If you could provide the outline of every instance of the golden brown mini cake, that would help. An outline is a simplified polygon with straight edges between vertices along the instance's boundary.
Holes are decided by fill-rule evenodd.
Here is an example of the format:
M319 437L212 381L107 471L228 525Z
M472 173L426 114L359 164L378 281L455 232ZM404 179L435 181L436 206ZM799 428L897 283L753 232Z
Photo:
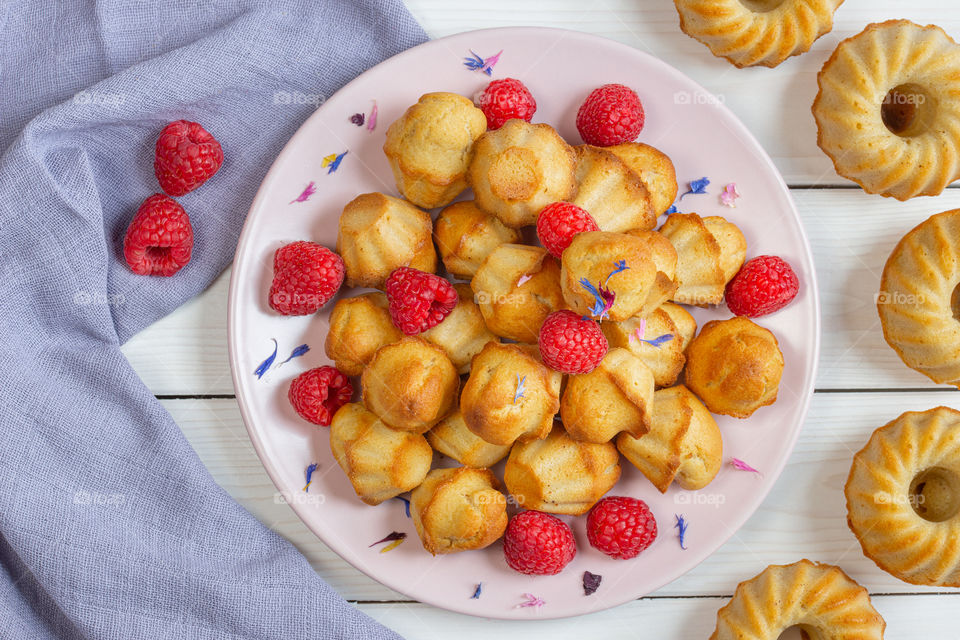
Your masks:
M621 433L616 440L617 449L653 483L661 493L665 493L674 480L685 490L696 490L707 486L716 476L722 466L722 439L720 430L712 415L695 395L682 385L657 390L654 395L652 427L649 432L637 439L626 433Z
M549 433L555 416L560 407L561 374L548 368L540 362L538 349L534 346L491 342L474 358L469 378L465 385L460 399L462 416L468 428L475 434L491 444L509 445L518 439L522 441L543 438Z
M486 117L470 100L458 94L439 92L424 95L388 128L383 148L392 169L398 189L405 198L418 206L429 209L449 204L467 187L466 173L472 154L474 142L486 131Z
M337 250L346 265L346 286L381 288L391 272L398 267L407 266L431 273L436 271L437 259L432 240L432 221L428 214L403 200L379 193L361 194L346 205L340 218Z
M686 384L704 403L711 412L746 419L759 408L775 402L784 365L783 356L773 333L744 317L736 317L726 320L708 322L687 349Z
M694 317L683 307L674 303L665 303L658 308L667 313L671 319L678 332L678 336L681 340L681 347L684 353L695 336L697 329L697 323Z
M521 235L519 231L505 226L499 219L480 210L473 201L462 201L450 205L441 211L434 225L434 237L445 267L453 275L459 278L470 279L489 254L497 247L506 243L521 243Z
M469 167L468 180L474 191L477 205L483 210L498 217L507 226L517 228L535 223L539 211L545 206L554 202L568 200L576 193L575 158L573 150L548 124L529 124L521 119L508 120L500 129L486 132L476 143L474 155Z
M469 285L457 282L454 286L459 296L459 302L450 313L437 325L421 333L419 337L442 348L461 375L469 371L472 359L488 341L499 341L498 337L489 330L479 308L474 301L474 295Z
M390 427L401 430L424 433L455 408L459 382L457 371L443 349L418 337L406 337L399 341L379 349L362 373L361 384L364 403Z
M849 526L861 544L864 553L882 569L910 584L953 587L960 587L960 412L952 408L938 407L924 412L907 412L875 431L864 448L855 455L845 488Z
M513 244L504 244L496 248L487 258L478 270L471 282L474 298L490 330L499 336L525 343L536 343L541 325L549 314L565 306L560 284L560 263L541 247Z
M506 463L504 479L508 492L524 509L535 510L558 514L583 515L608 491L615 485L620 476L619 455L613 443L596 444L573 440L560 425L556 425L545 439L515 444Z
M334 306L329 319L329 329L325 341L325 353L332 360L340 371L349 376L358 376L380 347L399 341L404 336L392 323L385 294L378 291L357 296L339 299Z
M641 239L647 243L647 249L656 269L656 274L654 282L639 314L646 317L673 297L679 285L677 275L678 255L671 242L659 232L647 230L631 230L625 233Z
M422 435L390 429L374 414L358 403L349 403L340 408L333 417L330 429L330 445L334 458L347 475L357 494L366 504L375 505L414 488L422 482L430 469L433 453L428 441Z
M430 430L426 434L427 439L436 451L453 459L468 467L479 468L486 468L492 466L507 456L512 445L500 445L490 444L469 430L459 410L448 415Z
M433 469L420 486L411 492L410 511L412 520L425 549L433 555L485 548L501 537L507 525L506 498L498 489L500 484L490 469L459 468Z
M868 25L863 32L840 43L818 75L819 91L812 108L818 129L818 145L832 160L837 173L861 185L865 191L904 200L917 196L935 196L960 176L960 121L956 118L960 107L960 46L937 25L920 26L904 19Z
M746 256L746 240L736 226L719 216L703 218L694 213L687 214L676 213L669 216L659 231L670 240L678 254L677 275L679 286L673 298L675 302L699 306L715 305L722 302L726 283L738 272Z
M653 416L654 376L641 359L626 349L611 348L597 367L589 373L569 376L561 399L560 412L563 424L568 434L575 440L596 443L606 443L622 431L638 437L649 431Z
M706 45L715 56L723 57L739 68L760 65L773 68L788 58L806 52L817 39L832 29L834 13L844 0L674 0L680 17L680 27L684 33Z
M935 382L960 386L960 322L956 319L959 300L956 290L960 277L960 209L934 215L907 233L893 250L884 267L877 304L885 340L897 353L906 365L925 375Z
M629 142L605 148L619 157L632 171L638 175L649 193L655 216L661 216L671 205L676 200L678 189L674 165L667 155L652 146L643 143L633 142Z
M632 229L654 229L657 219L649 192L638 174L634 173L619 157L605 149L587 145L575 147L577 161L576 174L578 186L576 196L570 201L589 212L602 231L623 232Z
M886 623L870 602L868 591L850 578L839 567L802 560L790 565L772 565L753 578L738 585L732 600L718 611L716 628L709 640L776 640L786 630L792 627L799 627L803 635L812 640L882 640Z
M616 321L624 320L638 313L644 306L656 280L657 270L648 250L647 242L631 235L599 231L577 234L562 255L560 281L563 297L569 307L579 314ZM612 304L610 298L605 295L606 290L613 293Z
M620 348L628 350L640 359L650 369L657 388L673 385L685 365L683 337L668 312L661 307L645 318L635 316L620 322L603 321L601 327L611 349Z

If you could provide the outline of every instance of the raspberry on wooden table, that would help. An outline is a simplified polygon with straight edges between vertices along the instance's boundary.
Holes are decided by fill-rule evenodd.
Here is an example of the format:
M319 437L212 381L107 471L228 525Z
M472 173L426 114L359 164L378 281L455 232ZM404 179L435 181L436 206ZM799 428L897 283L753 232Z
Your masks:
M562 310L551 313L540 328L538 343L542 361L551 368L562 373L575 374L588 373L598 366L608 351L608 343L598 323L591 319L582 316L571 310Z
M635 557L657 538L657 526L655 518L645 502L631 497L612 496L601 499L590 511L587 520L587 534L590 544L607 555L619 559L629 559Z
M540 241L547 250L555 257L560 259L563 252L569 245L577 234L590 231L599 231L600 229L594 218L585 210L578 206L567 202L555 202L544 207L538 214L536 225L537 234Z
M576 119L576 126L583 140L588 144L604 147L634 141L643 129L645 118L644 110L640 99L633 90L623 84L608 84L595 89L579 108Z
M324 246L309 241L299 241L284 246L277 250L274 257L274 275L269 294L269 304L274 310L283 315L308 315L316 312L336 294L344 279L345 273L344 264L340 256Z
M291 382L288 393L288 397L296 412L307 421L322 426L329 426L336 411L350 401L353 393L353 388L347 376L333 366L322 366L307 371L301 374Z
M156 142L154 170L161 187L170 196L181 196L197 188L217 172L223 163L223 153L219 142L198 123L185 120L178 120L167 125L161 132Z
M572 531L565 522L554 516L536 511L524 511L515 516L509 521L504 537L503 547L506 561L509 566L520 573L536 575L550 575L559 573L576 555L576 547Z
M399 267L392 272L385 283L385 290L389 303L389 311L394 325L406 335L416 335L440 323L456 306L460 297L450 282L436 275L408 267Z
M776 256L764 255L752 259L745 263L727 286L725 294L726 303L731 312L738 316L757 317L772 313L784 307L795 298L799 290L799 281L796 274L787 262Z
M519 119L530 122L537 108L536 100L524 84L519 80L511 78L493 80L475 99L475 104L486 116L488 129L499 129L508 119Z
M190 261L193 247L193 232L189 217L181 205L172 199L162 194L154 194L146 199L139 208L126 231L123 247L125 260L133 272L140 275L172 276Z

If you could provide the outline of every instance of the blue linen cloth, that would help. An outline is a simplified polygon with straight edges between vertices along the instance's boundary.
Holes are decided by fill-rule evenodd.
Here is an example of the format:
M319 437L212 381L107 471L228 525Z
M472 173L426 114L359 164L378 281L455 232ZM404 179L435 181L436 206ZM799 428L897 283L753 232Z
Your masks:
M230 263L242 222L261 179L284 143L320 101L366 68L427 38L398 0L247 1L7 0L0 2L0 340L0 639L184 639L398 638L338 597L291 545L259 523L216 485L168 414L133 372L119 348L131 336L203 290ZM121 238L140 202L159 189L152 172L153 144L164 124L182 118L200 122L222 143L226 160L220 172L198 190L179 199L192 218L196 238L192 262L173 278L135 276L123 262Z

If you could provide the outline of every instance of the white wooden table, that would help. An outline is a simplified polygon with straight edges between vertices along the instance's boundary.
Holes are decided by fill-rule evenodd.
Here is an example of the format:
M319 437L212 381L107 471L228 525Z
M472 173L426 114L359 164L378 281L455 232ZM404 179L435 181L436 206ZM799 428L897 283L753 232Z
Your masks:
M872 592L875 605L887 621L889 638L956 638L960 591L914 587L889 576L864 557L847 527L842 489L852 456L875 429L906 410L922 410L942 404L960 409L960 396L905 367L883 340L873 301L883 263L899 236L931 214L960 206L960 189L950 189L941 196L903 203L868 195L836 175L815 143L815 125L809 109L816 91L816 73L839 41L859 31L869 22L905 17L921 24L936 23L960 40L960 9L953 0L849 0L838 10L834 31L820 39L807 55L787 61L778 68L737 70L679 31L672 0L407 0L407 5L431 36L438 37L471 29L513 25L543 25L587 31L627 43L667 61L721 97L759 139L790 184L814 251L823 309L823 343L817 387L809 417L788 466L761 508L727 544L692 572L650 596L606 612L569 620L528 623L492 621L454 614L412 601L364 576L329 550L280 502L249 441L233 395L226 349L227 272L204 294L130 341L124 350L139 373L169 410L218 482L266 524L293 542L327 581L362 610L411 639L448 638L453 631L463 640L493 636L533 638L566 637L689 639L709 637L717 609L724 604L738 582L752 576L771 563L788 563L803 557L838 564Z

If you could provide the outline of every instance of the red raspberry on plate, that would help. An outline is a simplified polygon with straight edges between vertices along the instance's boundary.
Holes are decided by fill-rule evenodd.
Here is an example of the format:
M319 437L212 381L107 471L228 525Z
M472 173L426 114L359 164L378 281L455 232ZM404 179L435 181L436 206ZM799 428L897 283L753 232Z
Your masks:
M162 194L153 194L142 203L127 229L124 240L124 257L131 270L140 275L172 276L190 261L193 247L193 232L189 217L181 205L172 199Z
M788 263L776 256L764 255L752 259L745 263L731 281L727 284L725 295L727 305L730 311L737 316L756 317L772 313L784 307L796 297L799 289L798 277Z
M578 233L601 230L594 219L587 211L576 205L566 202L555 202L544 207L538 214L536 226L538 238L545 248L554 256L559 259L564 251Z
M594 505L587 517L587 534L590 544L602 552L616 559L629 559L635 557L649 546L657 538L657 526L655 518L644 501L629 497L612 496L604 498Z
M296 412L307 421L322 426L329 426L336 411L350 401L353 393L353 388L347 376L333 366L323 366L303 372L291 382L288 393L288 397Z
M223 151L217 140L198 123L182 120L178 120L167 125L161 132L156 142L154 170L161 187L170 196L181 196L197 188L217 172L223 162Z
M608 343L598 323L589 318L584 317L571 310L562 310L551 313L540 328L538 343L542 361L551 368L562 373L575 374L588 373L598 366L608 351Z
M538 106L533 96L524 84L519 80L511 78L493 80L475 99L475 104L485 115L487 119L488 129L499 129L508 119L519 119L530 122Z
M644 125L645 118L643 106L637 94L627 86L619 84L608 84L595 89L587 98L579 109L576 119L576 126L583 140L588 144L604 147L634 141L640 133Z
M334 296L343 282L345 274L344 264L340 256L324 246L309 241L299 241L284 246L277 250L274 257L274 275L269 294L269 305L281 315L308 315L316 312Z
M394 325L406 335L416 335L438 324L452 311L459 301L459 295L450 282L436 275L408 267L399 267L392 272L386 281L385 290L389 303L389 311Z
M576 555L576 548L573 534L568 524L554 516L536 511L524 511L513 517L509 522L504 535L503 549L506 561L509 566L520 573L536 575L551 575L559 573Z

